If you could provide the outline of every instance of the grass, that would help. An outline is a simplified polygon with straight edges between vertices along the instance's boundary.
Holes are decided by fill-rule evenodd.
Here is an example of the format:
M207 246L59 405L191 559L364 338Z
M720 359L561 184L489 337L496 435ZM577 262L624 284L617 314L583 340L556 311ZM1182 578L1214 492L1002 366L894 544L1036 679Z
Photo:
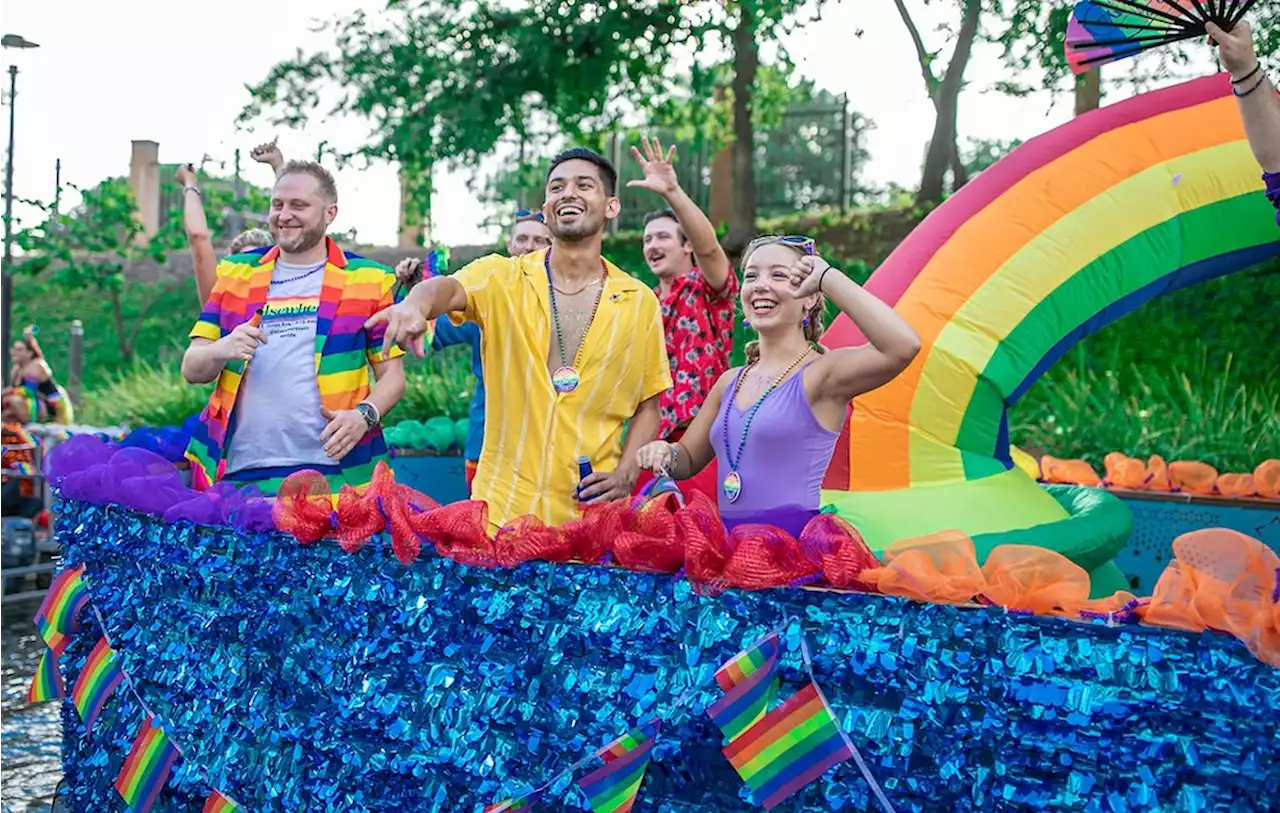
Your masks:
M1203 355L1192 367L1155 369L1132 365L1099 371L1082 364L1063 363L1049 372L1011 412L1011 435L1015 443L1032 450L1044 451L1060 458L1085 458L1100 472L1107 452L1120 451L1138 459L1157 454L1170 461L1180 459L1204 461L1222 471L1248 472L1264 459L1280 455L1280 381L1245 384L1229 355L1224 366L1213 365Z

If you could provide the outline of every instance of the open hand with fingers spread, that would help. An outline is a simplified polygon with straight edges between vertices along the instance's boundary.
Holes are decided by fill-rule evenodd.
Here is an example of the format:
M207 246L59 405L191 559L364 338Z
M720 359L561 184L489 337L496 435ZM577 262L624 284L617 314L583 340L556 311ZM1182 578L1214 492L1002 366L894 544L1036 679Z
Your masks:
M657 137L650 138L646 136L642 140L643 152L634 145L631 149L632 154L644 173L644 178L640 180L632 180L627 183L628 188L637 188L649 190L665 197L679 190L679 184L674 165L676 146L671 146L664 159L661 143Z
M245 322L239 325L226 336L216 342L219 348L219 360L224 363L238 360L247 362L251 360L259 346L267 343L267 337L261 328L249 322Z
M1210 38L1210 44L1217 44L1219 56L1224 67L1234 79L1242 79L1259 65L1255 50L1252 31L1247 21L1242 19L1234 25L1230 31L1225 31L1213 22L1206 23L1206 31Z

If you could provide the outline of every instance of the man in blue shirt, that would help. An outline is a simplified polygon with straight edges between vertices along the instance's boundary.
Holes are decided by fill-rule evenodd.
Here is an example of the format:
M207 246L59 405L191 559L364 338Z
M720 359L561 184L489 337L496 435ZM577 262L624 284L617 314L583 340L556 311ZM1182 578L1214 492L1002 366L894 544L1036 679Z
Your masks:
M472 368L476 384L470 407L468 432L464 450L466 480L469 491L476 471L484 437L485 399L481 347L481 332L479 326L471 322L454 325L446 313L436 319L431 347L437 351L452 345L467 345L471 348ZM506 242L509 255L514 256L546 249L551 245L551 234L540 211L519 210L516 214L516 218ZM421 260L411 258L401 261L396 270L399 279L413 281L430 276L430 272L423 272Z

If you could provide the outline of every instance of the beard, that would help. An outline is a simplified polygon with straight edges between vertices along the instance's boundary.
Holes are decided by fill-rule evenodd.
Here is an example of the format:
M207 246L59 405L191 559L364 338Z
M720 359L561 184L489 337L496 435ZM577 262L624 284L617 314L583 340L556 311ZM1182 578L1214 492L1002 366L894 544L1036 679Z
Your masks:
M327 225L322 220L313 227L301 230L291 237L283 237L279 227L272 225L270 229L272 235L282 252L293 254L307 251L313 248L323 240L327 231Z
M603 215L595 215L587 211L576 222L564 224L553 218L546 224L554 237L565 242L578 242L599 234L603 232L605 220Z

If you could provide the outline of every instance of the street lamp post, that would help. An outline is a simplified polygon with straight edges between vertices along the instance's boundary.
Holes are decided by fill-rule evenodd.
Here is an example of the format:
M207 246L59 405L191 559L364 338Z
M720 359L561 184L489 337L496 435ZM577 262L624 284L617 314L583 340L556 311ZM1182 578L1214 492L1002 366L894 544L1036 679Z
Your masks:
M8 70L9 76L9 137L5 175L3 273L0 277L0 296L3 300L3 346L0 367L7 377L10 362L12 285L12 249L13 227L12 219L15 117L17 65L10 65ZM5 34L0 39L0 47L6 48L27 49L38 48L38 44L15 34Z

